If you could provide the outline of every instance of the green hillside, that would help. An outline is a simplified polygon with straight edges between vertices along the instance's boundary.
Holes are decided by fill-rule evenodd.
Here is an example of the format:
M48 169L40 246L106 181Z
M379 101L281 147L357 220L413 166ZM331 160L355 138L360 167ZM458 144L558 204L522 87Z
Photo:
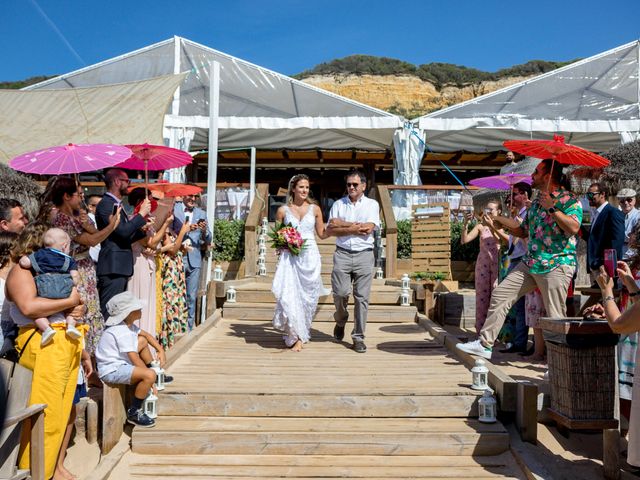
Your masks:
M533 60L526 63L499 70L495 72L488 72L473 68L446 63L432 63L417 65L391 58L365 55L353 55L322 63L309 70L303 71L294 78L303 79L315 75L334 75L338 74L367 75L414 75L423 80L431 82L439 89L446 85L454 85L460 87L465 85L509 77L522 76L529 76L547 72L576 61L558 62L539 60Z

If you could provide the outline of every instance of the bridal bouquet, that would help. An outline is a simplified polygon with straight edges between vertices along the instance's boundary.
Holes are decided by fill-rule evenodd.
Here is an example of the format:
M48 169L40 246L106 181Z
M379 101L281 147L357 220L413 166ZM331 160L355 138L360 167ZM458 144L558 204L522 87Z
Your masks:
M303 248L305 241L301 236L297 229L290 224L276 223L275 227L270 231L268 235L271 241L271 246L280 253L283 251L288 250L293 255L299 255Z

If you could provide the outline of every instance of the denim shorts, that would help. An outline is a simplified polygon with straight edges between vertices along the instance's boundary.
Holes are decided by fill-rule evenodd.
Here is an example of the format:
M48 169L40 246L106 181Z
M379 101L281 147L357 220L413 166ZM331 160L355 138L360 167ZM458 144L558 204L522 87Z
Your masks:
M109 373L100 378L104 383L114 384L124 384L128 385L132 383L131 382L134 366L130 364L124 364L119 366L117 370Z

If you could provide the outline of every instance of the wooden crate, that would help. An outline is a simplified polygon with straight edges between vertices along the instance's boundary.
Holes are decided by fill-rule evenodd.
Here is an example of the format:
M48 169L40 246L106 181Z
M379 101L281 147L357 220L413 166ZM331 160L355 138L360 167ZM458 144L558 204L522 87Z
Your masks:
M413 267L416 271L433 273L440 272L444 273L446 280L452 280L451 264L450 207L448 203L436 203L427 205L413 205L412 234L412 253ZM434 213L433 209L443 210ZM425 213L423 209L429 209Z

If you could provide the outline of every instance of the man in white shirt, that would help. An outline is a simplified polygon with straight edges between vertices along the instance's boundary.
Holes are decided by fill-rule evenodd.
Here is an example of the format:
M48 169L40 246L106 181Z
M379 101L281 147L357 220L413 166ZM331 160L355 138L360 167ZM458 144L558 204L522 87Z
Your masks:
M336 324L334 328L334 338L339 341L343 339L345 326L348 320L348 299L353 286L354 304L354 327L352 331L353 349L358 353L367 352L364 340L369 298L374 271L374 230L380 227L379 206L376 201L365 196L367 182L364 173L356 169L351 169L346 177L347 195L334 203L330 211L327 229L328 234L336 237L336 249L332 274L332 288L336 310L334 317Z
M620 205L621 210L625 216L624 224L625 228L624 244L622 251L622 259L626 260L631 258L634 254L633 248L630 250L628 245L629 241L629 235L633 230L635 226L640 220L640 211L635 207L636 203L636 191L631 188L623 188L616 194Z

